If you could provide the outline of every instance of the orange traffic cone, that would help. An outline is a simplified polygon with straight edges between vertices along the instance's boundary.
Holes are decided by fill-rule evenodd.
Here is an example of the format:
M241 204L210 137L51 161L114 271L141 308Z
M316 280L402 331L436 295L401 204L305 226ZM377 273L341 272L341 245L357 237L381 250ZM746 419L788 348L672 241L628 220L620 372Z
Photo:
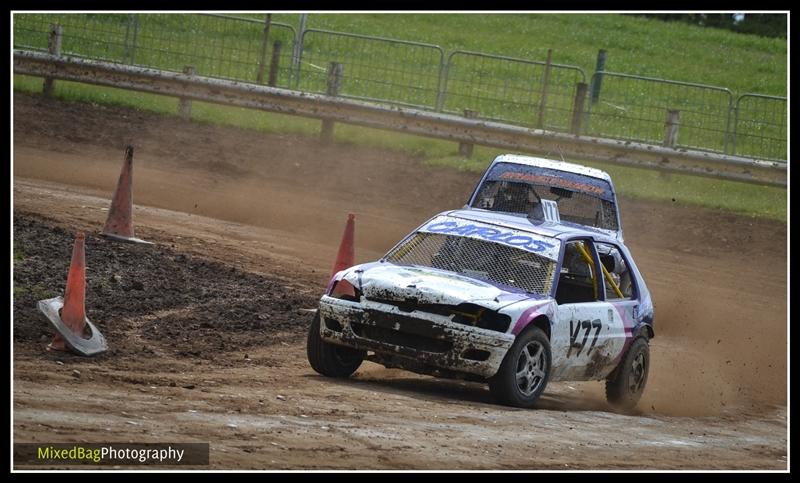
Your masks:
M351 267L355 264L354 259L354 214L350 213L347 221L345 230L341 241L336 260L333 270L333 274L345 269Z
M47 348L49 350L66 351L71 348L82 355L92 355L106 350L105 339L88 319L85 313L85 286L86 282L85 269L85 233L78 232L74 243L70 268L68 274L64 300L60 297L39 301L39 308L48 318L58 332L51 343Z
M136 243L151 243L134 237L132 214L132 178L133 146L128 145L125 150L125 157L123 165L113 197L107 220L103 230L102 235L115 240Z
M85 328L85 233L79 232L76 236L73 248L71 264L68 274L64 300L64 306L61 312L62 321L77 335L83 336ZM67 350L63 337L57 333L47 350Z

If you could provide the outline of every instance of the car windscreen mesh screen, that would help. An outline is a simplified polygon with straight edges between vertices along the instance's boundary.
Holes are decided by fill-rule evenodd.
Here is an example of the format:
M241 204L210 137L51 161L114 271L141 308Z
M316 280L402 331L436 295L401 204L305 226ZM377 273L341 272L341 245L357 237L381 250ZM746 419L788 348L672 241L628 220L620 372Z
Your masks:
M560 219L587 226L611 230L618 230L615 204L611 201L606 200L581 192L573 191L563 188L534 184L518 181L487 180L483 185L471 207L494 211L521 214L528 216L537 217L537 208L542 200L552 200L558 204Z
M530 293L545 295L550 293L555 267L554 261L531 252L498 243L460 236L419 232L388 253L384 260L397 264L430 267L453 272L488 282L517 288Z

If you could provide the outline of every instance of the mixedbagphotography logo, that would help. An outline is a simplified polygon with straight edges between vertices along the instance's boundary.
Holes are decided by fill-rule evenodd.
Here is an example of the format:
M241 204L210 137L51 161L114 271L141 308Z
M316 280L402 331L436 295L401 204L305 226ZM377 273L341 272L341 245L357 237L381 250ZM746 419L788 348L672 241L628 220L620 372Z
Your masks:
M40 444L35 443L14 443L14 465L112 465L116 466L127 465L161 465L200 466L209 464L209 443L142 443L138 444L122 443L87 443L83 444L67 443Z

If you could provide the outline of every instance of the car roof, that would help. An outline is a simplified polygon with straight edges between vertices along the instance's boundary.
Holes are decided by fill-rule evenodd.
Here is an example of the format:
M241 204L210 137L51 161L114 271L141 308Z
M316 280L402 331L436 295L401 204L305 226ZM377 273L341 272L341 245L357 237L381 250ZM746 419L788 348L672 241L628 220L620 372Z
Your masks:
M611 183L611 178L609 174L601 170L594 168L564 161L557 161L538 157L508 154L504 154L496 157L492 164L503 162L529 166L546 168L568 172L587 176L604 180Z
M436 216L449 216L482 223L494 225L557 239L564 240L576 237L591 237L599 241L606 241L614 243L621 242L612 235L604 231L569 222L552 223L554 222L535 223L523 216L475 208L445 211Z

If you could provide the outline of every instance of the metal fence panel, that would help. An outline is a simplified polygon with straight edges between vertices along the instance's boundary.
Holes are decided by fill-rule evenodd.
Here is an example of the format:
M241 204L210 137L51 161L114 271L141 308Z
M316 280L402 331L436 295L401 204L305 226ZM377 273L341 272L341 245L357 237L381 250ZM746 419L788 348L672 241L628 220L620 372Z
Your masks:
M455 51L449 54L443 88L444 92L442 106L445 112L461 114L466 110L478 111L480 118L564 132L569 131L573 103L577 82L585 82L585 75L579 67L551 63L549 75L545 74L547 63L465 51ZM541 110L543 123L538 125ZM545 86L545 76L548 81Z
M134 34L131 30L133 14L14 14L14 47L32 50L47 51L48 45L48 34L51 24L60 24L64 29L62 44L62 52L66 54L118 62L123 62L127 54L127 42L132 42Z
M446 58L441 47L431 44L314 29L306 30L299 40L292 26L271 21L266 53L263 57L265 19L213 14L56 14L13 14L14 48L47 52L50 26L58 23L63 29L61 52L67 55L179 72L190 64L202 76L256 83L261 61L265 84L272 61L274 40L282 42L275 86L324 94L327 89L329 63L338 62L344 68L338 95L346 97L438 111L560 132L576 131L587 135L779 160L787 158L787 98L745 93L734 102L730 90L718 87L609 72L595 72L591 81L604 80L597 102L587 102L583 116L572 117L577 84L586 80L583 71L577 67L536 61L456 50ZM673 111L670 123L677 120L677 129L667 130L667 111ZM294 47L298 47L299 63L293 62Z
M596 103L590 103L587 135L592 135L659 144L663 143L665 136L665 126L668 110L679 110L679 132L676 147L687 147L725 153L730 112L732 104L732 94L728 89L705 85L608 72L598 72L593 75L592 83L597 76L602 76L602 90Z
M185 65L194 65L199 75L252 82L256 82L264 25L262 21L215 15L201 15L181 16L162 14L142 14L140 44L137 48L136 64L168 70L179 70ZM291 26L271 22L269 34L269 43L277 39L290 46L294 35ZM284 66L278 81L277 86L288 86L289 78L290 49L283 49L280 64Z
M295 88L307 92L326 93L328 65L333 61L342 64L343 76L339 94L344 97L385 102L393 104L431 109L435 107L439 85L439 77L444 55L442 49L435 45L384 38L313 29L303 32L302 43L302 55Z
M212 14L134 14L120 15L98 14L16 14L14 25L14 47L36 50L47 50L47 37L50 24L59 23L63 28L62 54L104 60L178 72L188 65L194 66L198 75L251 82L256 82L265 21L253 19ZM281 52L276 86L288 87L290 83L291 48L295 30L289 25L272 22L269 31L267 65L272 54L273 41L280 40L285 47Z
M14 74L65 80L152 93L160 95L335 121L372 128L392 130L408 134L535 153L561 152L564 156L637 167L723 178L776 186L786 186L787 162L755 160L694 150L679 150L648 144L529 129L518 126L476 120L418 109L401 108L270 87L205 77L188 78L182 74L122 64L68 57L24 50L14 50Z
M742 94L736 101L732 140L732 154L780 160L787 160L787 98L754 94Z

